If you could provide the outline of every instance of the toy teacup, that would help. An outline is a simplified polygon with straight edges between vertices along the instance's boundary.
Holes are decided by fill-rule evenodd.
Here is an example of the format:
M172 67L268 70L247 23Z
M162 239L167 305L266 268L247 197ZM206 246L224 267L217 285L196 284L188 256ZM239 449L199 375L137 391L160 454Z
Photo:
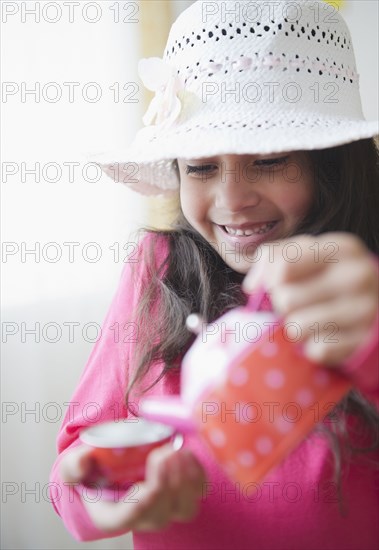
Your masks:
M145 469L147 456L154 449L174 440L174 429L166 425L138 418L133 421L103 422L81 431L80 436L81 441L94 448L89 457L93 460L93 466L90 474L83 484L95 484L102 487L110 487L114 485L121 485L126 486L145 479Z

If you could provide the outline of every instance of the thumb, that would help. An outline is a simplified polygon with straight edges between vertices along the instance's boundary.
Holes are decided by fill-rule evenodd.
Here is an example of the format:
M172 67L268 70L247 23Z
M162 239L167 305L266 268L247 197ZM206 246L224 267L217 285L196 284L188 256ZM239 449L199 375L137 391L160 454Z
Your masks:
M243 291L247 293L251 293L256 290L263 285L264 281L264 276L266 264L265 259L261 258L258 263L253 265L245 277L243 281L242 286Z

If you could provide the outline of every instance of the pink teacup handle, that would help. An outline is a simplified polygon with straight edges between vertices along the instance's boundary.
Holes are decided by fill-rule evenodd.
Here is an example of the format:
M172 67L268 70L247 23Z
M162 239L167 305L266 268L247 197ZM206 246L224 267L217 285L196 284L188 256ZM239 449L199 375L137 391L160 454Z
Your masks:
M149 397L141 400L139 408L139 415L149 420L163 423L174 427L179 431L183 433L193 433L197 431L196 426L192 419L192 414L190 408L182 400L179 396L163 396L159 397Z
M257 312L261 306L263 301L266 294L266 290L264 285L260 285L253 293L249 294L248 301L245 307L252 312ZM304 354L303 350L305 345L304 342L294 342L293 346L294 345L298 350L300 354ZM284 319L282 315L277 315L276 321L280 323L284 323Z
M258 311L262 303L266 293L265 288L263 285L259 287L258 288L258 289L249 295L248 302L246 306L250 311L254 312Z

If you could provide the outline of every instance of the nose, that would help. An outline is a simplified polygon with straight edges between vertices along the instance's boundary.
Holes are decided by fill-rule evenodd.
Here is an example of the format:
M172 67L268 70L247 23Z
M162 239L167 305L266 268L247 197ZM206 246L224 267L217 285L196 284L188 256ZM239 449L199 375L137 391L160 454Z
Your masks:
M257 185L249 177L249 170L244 168L244 164L237 160L234 160L222 163L219 180L216 187L215 196L215 206L219 209L223 209L232 212L237 212L247 207L255 206L259 204L261 200L261 196L257 189Z

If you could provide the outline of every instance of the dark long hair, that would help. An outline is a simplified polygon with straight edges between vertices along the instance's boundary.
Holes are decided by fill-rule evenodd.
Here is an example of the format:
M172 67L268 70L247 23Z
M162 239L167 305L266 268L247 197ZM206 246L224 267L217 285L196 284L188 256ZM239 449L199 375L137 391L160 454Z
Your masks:
M133 376L126 395L127 405L131 389L137 387L153 362L161 361L163 368L157 380L142 390L142 394L161 379L180 368L181 359L194 340L194 336L186 329L185 319L191 312L198 312L210 323L231 308L246 303L246 297L240 288L243 276L226 265L218 253L188 222L181 211L169 231L152 231L151 247L143 252L148 266L158 259L154 255L154 236L166 235L169 245L169 254L158 266L157 270L149 269L150 282L143 292L136 315L138 327L146 327L144 332L140 332ZM328 149L307 151L314 173L314 200L310 211L296 230L296 234L318 235L330 231L340 231L352 233L362 239L370 251L379 255L379 238L376 219L379 211L378 175L379 151L374 139L367 139ZM334 421L318 427L329 437L335 460L335 474L340 489L341 455L361 454L369 456L371 451L378 449L378 410L357 390L352 390L331 414ZM347 427L346 416L353 415L359 422L354 434ZM159 304L153 326L151 322L153 306L158 298Z

